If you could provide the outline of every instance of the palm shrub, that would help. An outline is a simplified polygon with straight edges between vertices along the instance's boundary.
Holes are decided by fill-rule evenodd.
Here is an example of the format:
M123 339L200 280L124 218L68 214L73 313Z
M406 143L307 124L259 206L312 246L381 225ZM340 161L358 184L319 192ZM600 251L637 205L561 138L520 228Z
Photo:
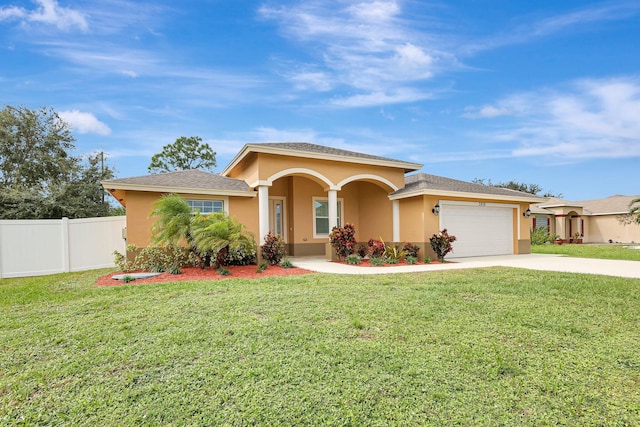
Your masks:
M252 234L245 231L245 227L234 218L223 212L219 212L206 215L195 215L192 224L191 232L194 246L199 253L203 253L210 254L212 266L218 268L223 265L230 265L232 261L236 261L246 263L255 262L256 249L254 239Z
M444 229L437 234L434 234L430 239L430 243L433 250L436 254L438 258L441 262L444 262L444 259L447 254L453 251L452 243L456 241L456 237L448 235L447 229Z
M330 243L335 250L340 260L344 260L348 256L354 253L354 249L357 244L355 237L356 230L353 224L348 223L341 227L334 227L329 235Z
M275 265L279 264L286 254L286 248L284 240L281 235L272 233L271 231L264 237L264 243L261 247L261 252L263 259L267 261L270 265Z
M152 240L154 244L175 245L186 243L202 268L212 265L217 268L221 265L238 264L255 262L255 258L257 250L253 236L244 230L244 226L235 219L222 212L205 215L198 213L193 213L187 201L176 194L169 194L156 201L149 217L155 217L156 221L152 228Z

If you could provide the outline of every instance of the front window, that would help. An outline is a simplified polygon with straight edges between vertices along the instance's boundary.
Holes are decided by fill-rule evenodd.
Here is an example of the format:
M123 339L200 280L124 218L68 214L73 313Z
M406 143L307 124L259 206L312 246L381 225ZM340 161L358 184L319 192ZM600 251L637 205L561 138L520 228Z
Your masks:
M209 214L223 211L224 205L223 200L186 200L194 213L199 212L202 214Z
M313 198L314 214L314 238L328 236L331 230L329 228L329 206L327 198ZM341 227L342 209L342 201L338 199L338 210L337 225Z

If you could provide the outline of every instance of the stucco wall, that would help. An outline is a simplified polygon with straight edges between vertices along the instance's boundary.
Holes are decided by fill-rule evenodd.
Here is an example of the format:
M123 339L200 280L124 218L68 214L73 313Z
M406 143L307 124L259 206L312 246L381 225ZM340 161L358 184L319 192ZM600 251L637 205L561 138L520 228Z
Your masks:
M631 224L624 224L619 221L620 215L603 215L599 216L593 216L585 217L585 242L594 243L607 243L610 239L614 242L627 243L640 242L640 225L635 223Z

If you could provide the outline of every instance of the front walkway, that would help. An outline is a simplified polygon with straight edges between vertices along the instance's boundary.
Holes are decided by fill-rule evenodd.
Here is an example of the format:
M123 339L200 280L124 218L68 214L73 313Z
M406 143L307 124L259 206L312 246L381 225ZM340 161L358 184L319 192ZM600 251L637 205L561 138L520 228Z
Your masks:
M560 255L540 254L528 254L524 255L514 255L462 258L451 258L452 263L441 264L403 265L384 267L365 267L327 261L324 257L292 257L291 262L297 267L323 273L342 274L379 274L421 272L471 268L481 268L499 266L551 271L606 275L631 278L640 278L640 261L606 260L568 257Z

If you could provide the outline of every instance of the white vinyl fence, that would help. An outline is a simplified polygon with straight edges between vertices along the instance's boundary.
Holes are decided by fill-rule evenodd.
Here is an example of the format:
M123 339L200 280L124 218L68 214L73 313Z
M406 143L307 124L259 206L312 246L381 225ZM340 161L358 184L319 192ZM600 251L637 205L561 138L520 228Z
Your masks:
M99 218L40 220L0 220L0 278L35 276L66 272L72 272L110 267L114 266L113 250L125 253L126 244L122 231L126 226L125 216Z

